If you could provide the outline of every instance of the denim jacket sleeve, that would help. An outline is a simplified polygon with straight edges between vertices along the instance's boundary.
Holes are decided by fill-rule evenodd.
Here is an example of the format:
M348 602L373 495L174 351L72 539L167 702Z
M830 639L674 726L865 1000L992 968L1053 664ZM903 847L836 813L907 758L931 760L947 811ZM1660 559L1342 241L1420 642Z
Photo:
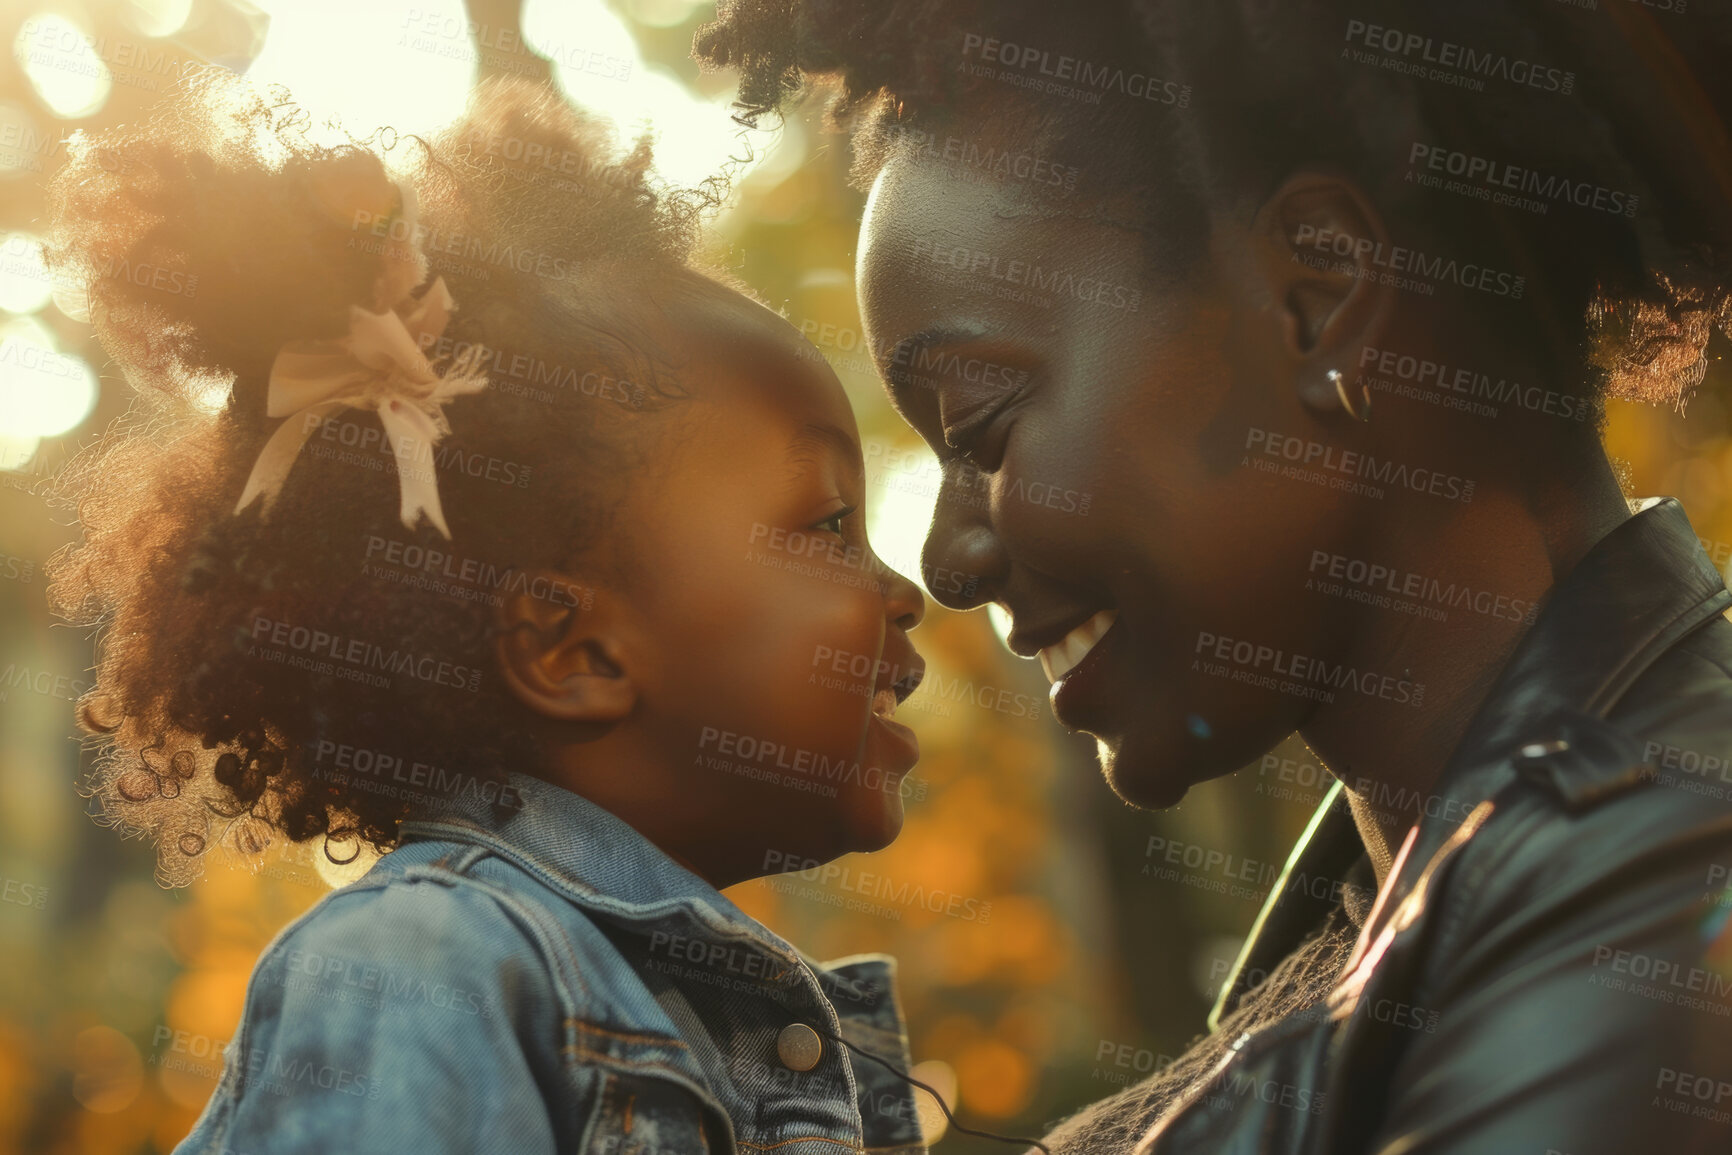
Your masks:
M201 1155L255 1155L313 1151L446 1153L496 1151L526 1155L572 1148L589 1112L582 1080L560 1070L559 1004L532 918L489 889L440 871L411 871L405 876L370 879L330 895L266 949L250 980L242 1022L225 1055L223 1076L203 1116L178 1152Z

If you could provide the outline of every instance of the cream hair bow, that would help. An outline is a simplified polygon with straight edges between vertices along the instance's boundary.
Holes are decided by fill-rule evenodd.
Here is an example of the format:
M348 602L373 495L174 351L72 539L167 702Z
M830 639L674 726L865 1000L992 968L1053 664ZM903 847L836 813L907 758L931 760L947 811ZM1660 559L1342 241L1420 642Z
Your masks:
M418 299L407 298L382 314L351 306L349 333L342 338L291 342L279 351L272 366L267 397L267 416L287 418L271 436L256 462L234 512L238 513L262 493L268 513L304 443L330 416L346 408L375 409L397 464L401 495L400 514L404 526L414 528L422 511L448 540L451 535L443 514L428 449L451 431L442 406L453 397L482 390L489 382L478 366L483 350L471 345L442 373L436 372L422 351L443 333L455 304L441 277Z

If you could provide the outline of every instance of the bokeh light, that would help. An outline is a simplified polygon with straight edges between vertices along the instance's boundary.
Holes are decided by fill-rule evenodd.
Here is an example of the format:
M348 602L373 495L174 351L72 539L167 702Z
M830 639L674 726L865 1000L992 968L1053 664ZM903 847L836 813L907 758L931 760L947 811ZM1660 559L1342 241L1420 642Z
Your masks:
M885 465L885 442L870 442L864 447L868 477L868 498L866 507L869 540L878 556L893 569L921 583L921 550L937 499L937 461L928 449L918 443L897 443L892 465Z
M23 106L15 101L0 100L0 181L43 175L59 151L60 128L46 125Z
M52 298L52 283L44 258L42 241L28 232L12 232L0 237L0 309L16 314L32 313L41 309Z
M465 21L460 5L446 9L457 32L419 46L410 28L415 14L426 11L412 4L358 4L350 0L261 0L270 20L263 50L247 72L259 84L281 84L320 122L335 119L361 136L380 126L391 126L401 134L430 131L460 115L474 71L473 52L466 52Z
M45 12L24 21L13 40L13 54L42 102L58 116L69 118L87 117L103 107L113 86L113 75L88 33L59 13Z
M682 186L693 186L727 167L737 178L747 175L771 139L768 133L748 133L732 121L727 99L703 100L666 70L646 63L630 30L602 0L527 0L524 7L524 35L530 46L554 62L557 82L565 93L583 107L602 112L632 134L649 130L656 140L656 169L666 180Z
M125 15L136 30L146 36L156 38L172 36L185 25L192 11L194 0L127 0Z
M51 331L33 318L19 318L0 324L0 434L18 438L42 438L62 435L81 424L94 407L98 391L96 374L80 356L59 352Z

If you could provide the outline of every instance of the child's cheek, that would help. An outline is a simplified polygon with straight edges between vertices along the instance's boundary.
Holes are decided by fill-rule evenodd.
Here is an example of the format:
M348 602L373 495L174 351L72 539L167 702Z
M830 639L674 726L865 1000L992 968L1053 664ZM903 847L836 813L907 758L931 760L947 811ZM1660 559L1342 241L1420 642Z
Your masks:
M795 718L788 718L789 725L799 725L815 750L833 757L859 758L867 727L875 685L890 683L899 672L885 670L881 656L884 625L882 604L876 596L846 588L829 590L801 629L800 640L790 656L799 672L798 710L811 725L803 725Z
M667 687L705 740L700 752L742 761L748 769L781 775L816 775L839 762L856 758L869 711L878 641L861 611L839 605L838 591L819 579L781 574L757 585L752 606L736 607L729 625L692 623L685 655L668 670L679 685Z

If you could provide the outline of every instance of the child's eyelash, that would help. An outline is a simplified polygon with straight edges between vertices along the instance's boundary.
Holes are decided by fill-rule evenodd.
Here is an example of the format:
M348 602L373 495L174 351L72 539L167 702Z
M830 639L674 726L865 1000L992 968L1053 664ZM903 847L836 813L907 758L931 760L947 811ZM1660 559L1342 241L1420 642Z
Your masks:
M814 528L822 529L831 527L835 523L832 531L840 535L843 531L840 523L856 512L856 507L845 507L830 515L818 523Z

